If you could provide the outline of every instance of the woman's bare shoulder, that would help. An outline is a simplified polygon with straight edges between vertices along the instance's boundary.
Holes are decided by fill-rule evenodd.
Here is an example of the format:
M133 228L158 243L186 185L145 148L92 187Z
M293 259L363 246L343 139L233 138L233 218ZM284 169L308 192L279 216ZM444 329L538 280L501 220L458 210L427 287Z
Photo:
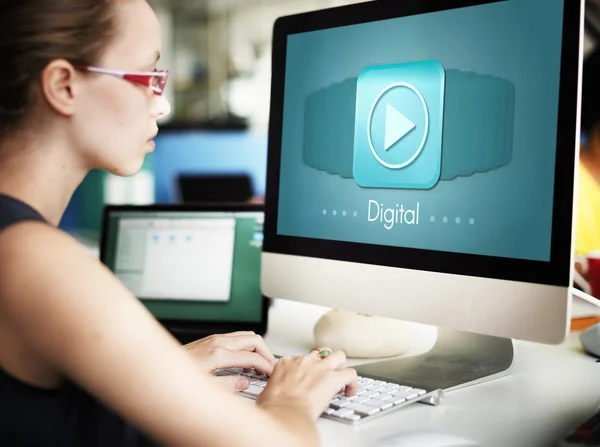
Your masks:
M78 246L78 242L72 237L63 231L47 223L35 220L17 222L6 229L0 231L0 255L7 251L14 255L14 251L22 251L19 249L40 249L39 252L46 251L44 246L36 247L36 243L43 242L50 244L66 244L74 247Z
M34 277L41 279L45 276L52 276L54 271L67 264L77 263L81 260L85 261L91 257L81 244L72 237L63 231L45 223L37 221L25 221L14 225L0 232L0 291L7 282L22 280L28 281ZM28 284L20 284L24 287Z
M108 281L97 279L104 276L98 260L93 258L78 241L63 231L42 222L34 221L26 221L14 225L0 232L0 311L6 315L23 316L32 312L40 316L47 311L69 305L73 300L82 298L82 286L87 283L100 283ZM30 314L26 320L36 320Z

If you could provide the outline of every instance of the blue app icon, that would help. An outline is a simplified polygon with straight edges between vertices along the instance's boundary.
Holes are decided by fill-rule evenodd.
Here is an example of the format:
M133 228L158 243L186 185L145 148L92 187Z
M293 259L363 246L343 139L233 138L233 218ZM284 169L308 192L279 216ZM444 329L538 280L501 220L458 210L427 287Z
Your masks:
M360 187L370 188L430 189L439 181L441 171L445 81L445 70L438 61L424 61L369 67L363 70L357 81L353 171L353 177Z

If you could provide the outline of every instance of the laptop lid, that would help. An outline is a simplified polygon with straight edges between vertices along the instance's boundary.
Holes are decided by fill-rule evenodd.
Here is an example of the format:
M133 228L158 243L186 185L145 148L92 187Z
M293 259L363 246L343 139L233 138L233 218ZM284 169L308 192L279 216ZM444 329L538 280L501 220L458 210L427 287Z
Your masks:
M105 206L100 249L100 259L132 292L161 323L183 343L211 334L246 330L262 334L266 333L269 300L262 295L260 288L260 276L264 213L261 204L224 204L199 203L193 204L145 205L109 205Z

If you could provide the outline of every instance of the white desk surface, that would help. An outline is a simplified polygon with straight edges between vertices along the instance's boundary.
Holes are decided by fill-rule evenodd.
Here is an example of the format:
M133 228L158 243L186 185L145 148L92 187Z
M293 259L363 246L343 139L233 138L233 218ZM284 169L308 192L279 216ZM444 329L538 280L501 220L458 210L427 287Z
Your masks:
M558 440L600 406L600 364L581 350L577 334L571 334L563 344L555 346L515 341L515 357L513 365L507 376L492 381L447 393L442 405L436 407L417 403L355 427L321 418L318 425L324 446L372 446L380 439L405 431L440 431L454 434L477 441L483 447L554 447ZM313 348L313 325L328 308L281 300L275 300L269 314L269 327L265 340L276 355L302 355Z

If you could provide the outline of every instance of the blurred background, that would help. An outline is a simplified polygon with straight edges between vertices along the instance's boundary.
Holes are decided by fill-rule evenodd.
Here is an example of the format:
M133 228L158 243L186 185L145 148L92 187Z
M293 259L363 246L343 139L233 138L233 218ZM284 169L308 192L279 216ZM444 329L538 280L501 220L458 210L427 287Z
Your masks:
M267 138L270 92L272 28L276 19L285 15L359 2L346 0L149 0L161 21L163 44L162 56L157 68L170 71L166 94L173 111L161 124L155 151L147 157L143 169L135 176L123 178L97 171L90 172L75 194L61 223L62 228L82 238L98 238L104 204L130 204L173 203L202 200L261 200L265 189Z

